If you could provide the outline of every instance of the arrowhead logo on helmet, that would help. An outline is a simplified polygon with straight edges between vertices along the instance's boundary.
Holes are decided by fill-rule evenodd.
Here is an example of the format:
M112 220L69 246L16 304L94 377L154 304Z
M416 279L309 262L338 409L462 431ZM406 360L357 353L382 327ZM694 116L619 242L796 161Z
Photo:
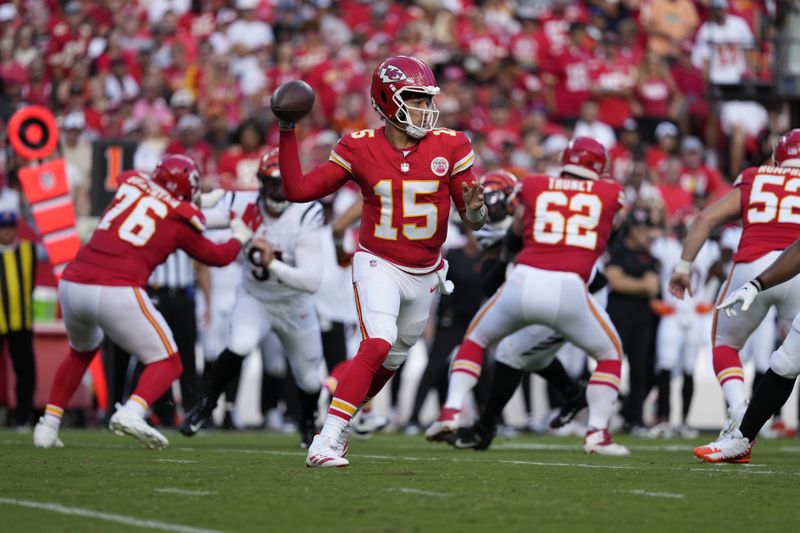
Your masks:
M382 67L380 71L380 79L385 83L390 83L402 81L407 79L406 74L399 68L393 65L389 64Z

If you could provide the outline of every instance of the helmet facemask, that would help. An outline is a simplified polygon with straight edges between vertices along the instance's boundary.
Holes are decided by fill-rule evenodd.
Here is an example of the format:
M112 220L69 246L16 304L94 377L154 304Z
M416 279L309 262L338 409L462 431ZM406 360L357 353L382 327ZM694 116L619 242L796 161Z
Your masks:
M429 132L433 130L438 120L439 112L436 108L432 98L440 92L438 87L409 86L399 89L392 95L392 99L399 109L395 114L395 121L405 126L402 130L410 136L416 139L421 139ZM405 101L403 97L403 93L412 93L409 98L429 97L429 108L422 108L409 106ZM421 115L420 124L414 124L411 115L412 111Z
M259 180L261 184L260 189L260 195L266 208L271 212L277 214L283 213L290 204L286 199L279 170L276 168L265 174L259 174Z

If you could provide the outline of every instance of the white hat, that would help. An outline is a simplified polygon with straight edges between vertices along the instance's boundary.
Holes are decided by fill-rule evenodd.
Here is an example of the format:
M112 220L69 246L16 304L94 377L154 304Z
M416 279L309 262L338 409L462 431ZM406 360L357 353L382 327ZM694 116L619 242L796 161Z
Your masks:
M0 22L8 22L14 20L17 16L17 10L15 4L7 3L0 6Z
M194 104L195 98L191 90L185 89L179 89L173 93L170 99L170 106L175 107L189 107Z
M546 138L542 146L543 151L545 156L549 156L561 153L568 146L569 142L566 136L559 134L553 134Z
M177 130L181 131L185 129L200 129L202 126L202 120L196 115L192 114L188 114L180 118L177 124Z
M236 8L240 10L252 10L257 8L260 0L236 0Z
M658 124L655 130L655 137L659 140L664 137L670 136L675 137L679 137L679 131L676 125L670 122L665 121Z
M85 118L84 113L80 111L76 111L68 114L63 118L62 125L63 130L83 130L85 127Z

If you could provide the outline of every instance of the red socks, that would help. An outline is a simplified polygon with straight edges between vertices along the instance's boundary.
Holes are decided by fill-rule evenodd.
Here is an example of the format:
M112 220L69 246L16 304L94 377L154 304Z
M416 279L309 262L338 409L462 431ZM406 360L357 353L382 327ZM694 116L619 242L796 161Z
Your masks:
M598 361L597 365L589 380L589 385L604 385L612 388L616 391L618 391L620 387L621 377L621 361L617 360L604 360Z
M182 363L179 355L176 352L165 359L146 365L138 381L137 387L133 394L139 397L145 401L150 406L167 391L174 381L180 377L183 369Z
M349 421L366 398L377 393L394 373L382 367L391 347L387 341L379 338L369 338L362 341L356 356L352 359L338 382L334 398L332 399L328 414Z
M476 380L480 378L485 349L473 341L469 340L465 340L461 345L451 366L450 373L463 372L473 376Z
M744 381L744 375L738 350L728 346L715 346L712 351L713 355L713 366L715 373L720 385L724 385L727 380L737 380Z
M54 407L50 414L60 417L80 383L83 377L96 353L96 350L85 352L79 352L71 348L69 354L62 362L58 368L55 375L48 402L48 408ZM61 412L56 412L59 408Z

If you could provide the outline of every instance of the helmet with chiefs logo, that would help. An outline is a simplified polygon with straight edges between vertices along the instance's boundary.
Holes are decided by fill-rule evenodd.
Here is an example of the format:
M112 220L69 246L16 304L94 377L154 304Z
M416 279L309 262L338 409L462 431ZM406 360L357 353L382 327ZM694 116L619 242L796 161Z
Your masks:
M199 201L201 176L197 164L188 156L176 154L168 154L161 158L152 175L152 181L164 188L175 198L196 203Z
M257 172L257 177L260 185L259 190L260 197L269 211L276 214L280 214L288 207L289 203L286 199L283 188L279 166L278 152L278 148L276 147L263 154L260 160Z
M489 223L496 223L504 221L508 216L512 214L518 202L515 189L519 180L512 174L504 170L495 170L484 175L480 178L480 182L484 188L484 202L488 210L488 219Z
M396 125L408 135L418 139L423 137L435 127L439 113L431 101L427 109L410 107L405 103L405 99L423 96L433 97L440 92L432 71L426 64L417 58L405 56L395 56L387 59L378 66L373 74L371 88L371 98L373 106L384 119ZM419 124L414 124L409 109L411 109L420 114Z
M776 145L773 152L773 161L776 166L800 167L800 129L793 129L781 136Z
M605 148L602 144L594 139L587 137L576 137L572 139L564 150L562 156L562 172L588 179L595 180L599 180L606 166L607 157Z

